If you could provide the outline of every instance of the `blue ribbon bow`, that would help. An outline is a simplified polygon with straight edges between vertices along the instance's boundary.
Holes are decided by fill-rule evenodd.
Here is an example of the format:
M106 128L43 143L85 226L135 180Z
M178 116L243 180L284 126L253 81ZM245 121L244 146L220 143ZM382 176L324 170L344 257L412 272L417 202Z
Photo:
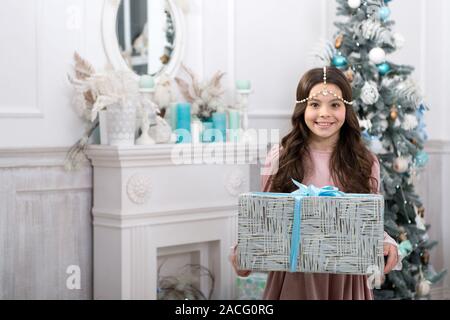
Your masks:
M297 259L299 254L299 249L301 242L301 202L304 196L341 196L346 195L337 188L332 186L325 186L321 188L316 187L313 185L306 186L293 179L292 180L293 182L299 189L291 193L294 197L295 201L294 212L294 217L292 234L291 239L290 266L290 272L296 272Z

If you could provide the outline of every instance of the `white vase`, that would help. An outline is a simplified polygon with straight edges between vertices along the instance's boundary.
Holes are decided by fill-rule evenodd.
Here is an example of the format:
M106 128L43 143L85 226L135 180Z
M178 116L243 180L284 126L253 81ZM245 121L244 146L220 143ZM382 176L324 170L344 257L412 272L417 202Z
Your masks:
M134 105L130 103L126 104L115 104L107 107L107 125L108 139L109 145L120 146L129 146L134 145L135 138L136 118L136 109Z

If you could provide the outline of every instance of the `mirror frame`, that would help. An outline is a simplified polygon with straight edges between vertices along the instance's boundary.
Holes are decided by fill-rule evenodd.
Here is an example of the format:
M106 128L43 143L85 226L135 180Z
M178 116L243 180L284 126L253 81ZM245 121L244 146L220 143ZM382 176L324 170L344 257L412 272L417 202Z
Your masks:
M103 44L107 59L116 70L130 70L139 77L137 73L128 66L120 52L120 48L116 31L116 23L118 12L120 5L120 0L104 0L102 20L102 32ZM167 0L172 14L173 14L173 18L176 35L174 40L175 46L170 62L164 67L162 71L154 77L157 82L159 78L164 73L170 76L174 76L181 64L185 49L185 25L184 16L182 12L175 4L173 0Z

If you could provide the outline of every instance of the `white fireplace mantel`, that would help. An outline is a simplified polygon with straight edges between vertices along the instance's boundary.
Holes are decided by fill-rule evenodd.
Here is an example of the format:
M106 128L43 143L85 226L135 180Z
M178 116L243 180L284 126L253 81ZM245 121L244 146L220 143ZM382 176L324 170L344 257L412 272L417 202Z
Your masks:
M120 147L92 145L86 151L94 167L93 177L94 271L94 299L156 299L158 256L164 252L179 252L181 248L199 248L200 262L213 272L216 280L213 299L230 299L234 297L234 274L228 260L229 249L236 239L237 217L237 195L249 191L250 165L257 162L257 147L243 144L218 143L197 145L165 145Z

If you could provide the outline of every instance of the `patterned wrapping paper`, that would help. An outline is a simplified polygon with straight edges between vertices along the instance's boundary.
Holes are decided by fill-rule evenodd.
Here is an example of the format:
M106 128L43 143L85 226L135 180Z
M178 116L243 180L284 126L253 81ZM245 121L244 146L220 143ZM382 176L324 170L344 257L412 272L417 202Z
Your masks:
M293 194L256 192L251 192L239 195L238 240L238 264L240 269L258 271L293 271L323 273L352 274L369 274L382 271L384 267L383 244L383 233L384 199L382 195L372 194L346 194L342 196L302 196L300 204L300 216L298 256L293 257L291 248L296 198Z

